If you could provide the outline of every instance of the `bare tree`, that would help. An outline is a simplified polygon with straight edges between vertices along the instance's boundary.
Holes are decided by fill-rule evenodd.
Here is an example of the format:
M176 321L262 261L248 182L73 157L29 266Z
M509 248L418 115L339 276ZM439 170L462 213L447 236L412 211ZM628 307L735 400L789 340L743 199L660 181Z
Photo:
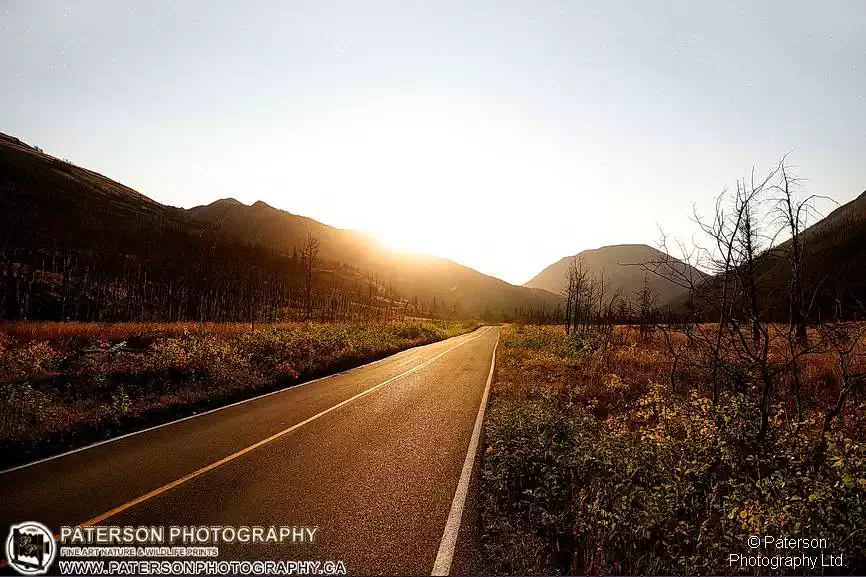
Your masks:
M582 256L574 256L570 258L567 274L566 301L566 312L565 319L566 333L569 334L569 329L575 333L579 332L578 328L579 324L584 322L587 311L587 307L591 305L588 299L589 286L591 279L589 268Z
M799 198L803 180L795 175L787 161L787 154L780 162L777 169L780 175L779 183L772 187L775 193L775 205L774 210L775 218L780 230L789 233L790 239L780 248L785 248L788 254L790 271L789 323L796 334L797 343L801 346L807 345L807 331L808 313L805 296L803 267L806 250L805 240L802 234L806 227L809 217L816 214L815 199L826 198L818 195L810 195L804 198Z
M305 298L306 318L308 319L312 316L313 308L313 272L317 262L320 248L319 240L310 233L308 233L305 243L300 254L304 269L305 291Z
M654 324L656 311L658 304L658 296L648 284L647 276L645 274L642 287L635 295L637 305L638 319L638 337L639 341L643 341L647 339L649 334L649 328Z
M656 330L661 336L665 351L671 362L671 367L669 373L669 383L673 391L678 391L677 380L681 363L688 352L692 343L695 326L688 317L680 321L674 312L669 308L665 317L656 324Z

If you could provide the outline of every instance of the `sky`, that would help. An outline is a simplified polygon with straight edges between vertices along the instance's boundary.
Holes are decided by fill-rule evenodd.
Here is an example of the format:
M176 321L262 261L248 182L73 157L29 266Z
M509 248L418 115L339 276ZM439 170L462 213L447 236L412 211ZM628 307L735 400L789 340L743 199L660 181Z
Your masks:
M519 285L563 256L609 244L658 242L660 229L688 241L693 236L692 209L708 212L717 193L751 170L767 171L787 152L809 191L845 203L866 190L866 2L730 1L412 1L229 1L0 0L0 130L121 182L167 205L190 207L230 196L249 204L258 201L335 226L369 232L396 249L440 255ZM825 214L836 206L822 200L818 208Z

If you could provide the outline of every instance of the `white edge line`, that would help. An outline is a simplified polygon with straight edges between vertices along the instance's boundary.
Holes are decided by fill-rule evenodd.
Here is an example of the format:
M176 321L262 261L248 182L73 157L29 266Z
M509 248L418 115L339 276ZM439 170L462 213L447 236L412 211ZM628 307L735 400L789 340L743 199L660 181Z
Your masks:
M349 372L372 366L395 357L401 353L421 350L426 347L446 342L449 338L444 340L413 347L394 353L383 358L338 372L311 380L289 386L273 391L214 408L203 412L190 415L174 420L106 439L87 445L16 466L0 471L0 476L9 473L73 454L84 451L127 438L203 416L261 399L328 379L339 377ZM471 335L474 331L451 338L456 338L466 335Z
M431 574L435 576L444 576L449 575L468 491L483 426L483 421L494 371L496 355L499 340L500 332L497 337L493 352L489 373L477 415L473 432L457 487Z

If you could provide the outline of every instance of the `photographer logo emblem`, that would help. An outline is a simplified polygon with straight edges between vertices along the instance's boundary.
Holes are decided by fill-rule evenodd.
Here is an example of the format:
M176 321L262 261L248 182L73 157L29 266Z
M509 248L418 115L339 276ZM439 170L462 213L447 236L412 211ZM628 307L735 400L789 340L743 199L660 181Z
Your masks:
M10 566L23 575L38 575L45 574L51 566L57 552L57 547L52 534L46 526L37 522L25 522L11 526L6 542L6 557Z

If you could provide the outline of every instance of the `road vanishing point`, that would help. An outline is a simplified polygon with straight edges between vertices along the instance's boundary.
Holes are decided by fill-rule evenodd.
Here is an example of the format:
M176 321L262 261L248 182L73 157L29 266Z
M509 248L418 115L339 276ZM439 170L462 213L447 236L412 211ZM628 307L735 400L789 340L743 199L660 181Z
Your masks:
M473 470L500 328L484 326L474 332L405 351L361 367L0 473L0 528L24 521L39 521L55 531L64 525L174 526L318 526L313 543L219 544L219 560L342 560L350 574L456 574L477 571L478 555L472 520Z

